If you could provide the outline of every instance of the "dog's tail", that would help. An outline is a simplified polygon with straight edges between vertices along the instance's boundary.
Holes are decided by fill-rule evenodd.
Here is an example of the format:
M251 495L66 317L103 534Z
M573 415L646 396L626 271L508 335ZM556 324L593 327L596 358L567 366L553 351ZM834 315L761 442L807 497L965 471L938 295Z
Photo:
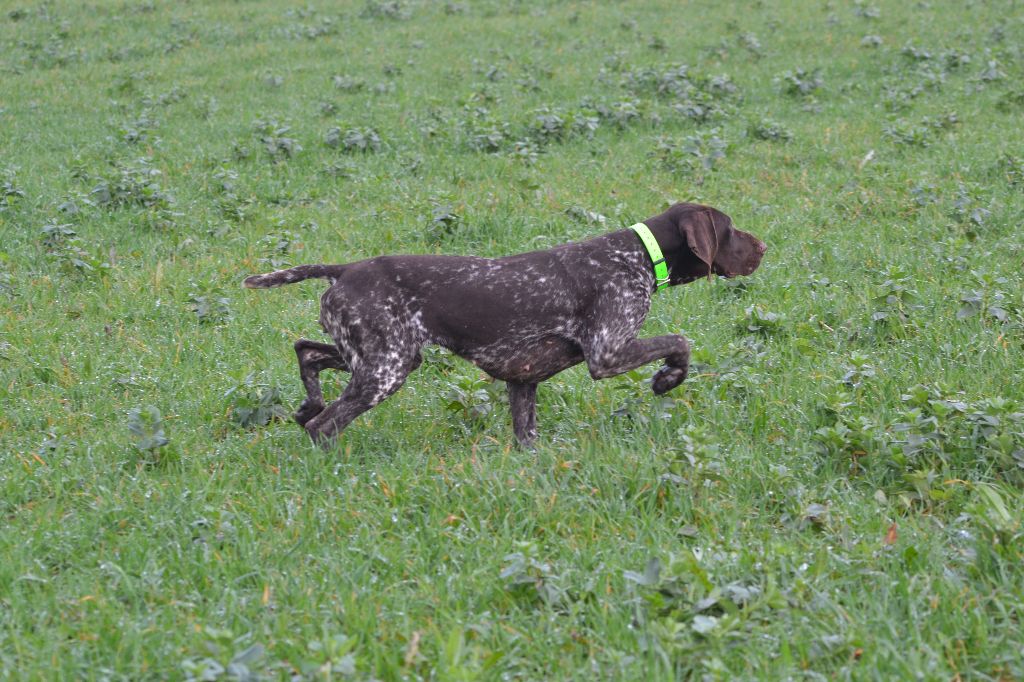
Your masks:
M313 278L329 279L333 284L348 265L318 265L302 265L291 268L258 275L248 276L243 283L245 288L272 288Z

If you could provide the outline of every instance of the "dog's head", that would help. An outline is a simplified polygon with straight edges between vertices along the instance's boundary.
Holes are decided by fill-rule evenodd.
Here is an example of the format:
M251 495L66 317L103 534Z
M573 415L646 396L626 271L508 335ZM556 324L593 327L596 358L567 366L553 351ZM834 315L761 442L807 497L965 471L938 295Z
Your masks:
M767 248L766 244L753 235L735 228L729 216L711 207L697 204L676 204L664 214L676 231L679 240L672 240L677 248L671 272L671 283L687 283L706 276L710 278L712 273L729 278L739 275L750 275L757 269Z

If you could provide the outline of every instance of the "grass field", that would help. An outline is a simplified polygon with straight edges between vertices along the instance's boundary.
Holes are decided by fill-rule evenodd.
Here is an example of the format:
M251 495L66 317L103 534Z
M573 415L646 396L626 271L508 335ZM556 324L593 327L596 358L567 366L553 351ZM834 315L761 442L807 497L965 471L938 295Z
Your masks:
M0 29L0 677L11 679L905 679L1024 680L1024 245L1024 7L1018 2L724 2L384 1L336 3L4 0ZM290 342L317 337L319 281L261 293L241 289L243 276L303 262L346 262L383 253L512 254L623 228L680 199L713 204L770 245L762 268L749 279L700 281L656 295L643 335L685 332L697 363L689 381L662 399L648 390L656 365L597 383L579 366L541 385L537 450L515 450L503 388L452 355L435 349L397 396L355 422L331 453L317 450L287 417L303 397ZM324 375L330 398L346 377Z

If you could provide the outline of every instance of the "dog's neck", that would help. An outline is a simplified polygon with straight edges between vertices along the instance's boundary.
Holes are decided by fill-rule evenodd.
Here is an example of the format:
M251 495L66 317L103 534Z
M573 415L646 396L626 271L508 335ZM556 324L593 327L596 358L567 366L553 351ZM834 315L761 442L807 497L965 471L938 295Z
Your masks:
M669 269L670 285L684 284L697 278L683 276L687 269L683 267L684 261L692 256L683 236L680 232L678 226L678 218L672 215L670 210L644 221L658 243Z
M643 223L637 223L630 228L638 237L641 241L651 262L654 279L654 292L660 291L668 286L670 282L668 265L659 244L648 227Z

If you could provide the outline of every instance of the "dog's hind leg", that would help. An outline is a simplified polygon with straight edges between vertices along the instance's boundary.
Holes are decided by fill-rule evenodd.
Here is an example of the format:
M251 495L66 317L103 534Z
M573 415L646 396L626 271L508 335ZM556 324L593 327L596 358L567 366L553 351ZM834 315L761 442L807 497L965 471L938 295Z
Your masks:
M308 394L293 417L301 427L322 412L326 407L319 379L320 372L325 369L336 369L344 371L351 371L335 345L316 342L300 338L294 345L299 365L300 377Z
M422 362L418 348L410 348L402 355L393 350L380 357L361 357L352 374L352 378L340 397L305 425L305 429L314 442L324 447L329 447L331 442L358 416L375 406L394 393L403 385L408 376Z

